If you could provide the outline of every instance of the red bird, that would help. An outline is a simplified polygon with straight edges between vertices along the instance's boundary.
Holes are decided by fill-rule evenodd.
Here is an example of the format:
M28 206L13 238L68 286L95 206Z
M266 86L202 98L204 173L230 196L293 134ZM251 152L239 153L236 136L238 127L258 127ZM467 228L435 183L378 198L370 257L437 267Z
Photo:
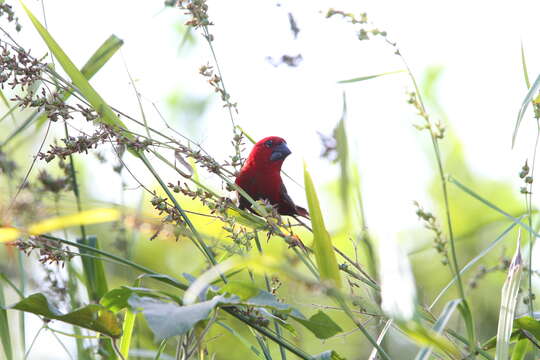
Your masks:
M267 199L272 205L276 207L279 214L293 216L297 215L309 218L308 210L294 204L287 192L282 180L280 173L282 165L285 159L291 152L287 146L285 140L279 137L271 136L263 139L256 143L249 156L236 179L235 183L245 191L255 200ZM239 195L239 208L243 209L247 208L251 210L251 203L244 196Z

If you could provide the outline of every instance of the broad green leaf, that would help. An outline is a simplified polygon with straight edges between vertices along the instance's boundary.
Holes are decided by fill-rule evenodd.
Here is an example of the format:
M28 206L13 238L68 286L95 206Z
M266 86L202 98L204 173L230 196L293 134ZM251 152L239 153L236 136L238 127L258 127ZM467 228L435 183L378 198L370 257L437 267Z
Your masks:
M13 354L9 324L7 313L5 309L6 303L5 305L5 300L3 288L3 284L0 284L0 338L4 352L6 360L13 360Z
M317 338L322 339L327 339L343 331L341 327L337 324L327 315L323 312L319 310L319 311L308 319L296 316L291 313L291 317L301 324L313 333Z
M509 358L510 350L510 341L513 330L514 316L517 304L519 287L523 266L520 249L520 241L518 237L518 241L516 251L509 268L507 278L502 288L501 301L497 334L496 360L505 360Z
M101 298L100 303L102 305L115 313L130 307L128 300L133 294L143 297L151 297L168 301L172 301L182 305L182 300L177 296L164 291L150 289L137 287L132 287L122 286L122 287L113 289L109 291Z
M401 73L406 72L406 70L398 70L396 71L388 72L372 75L354 78L351 79L338 81L338 83L350 83L359 82L379 77L392 74Z
M126 127L112 110L90 84L83 74L77 68L71 60L59 45L53 38L48 31L26 6L22 0L21 4L26 13L34 26L64 70L68 75L75 86L98 113L100 116L97 121L117 128L125 129ZM125 135L131 138L130 133Z
M445 306L440 316L434 325L433 329L437 334L441 334L446 326L452 315L459 304L461 303L462 299L456 299L448 302ZM432 347L428 347L420 350L416 357L416 360L425 360L429 359L432 351Z
M325 226L319 202L313 182L305 164L304 165L304 178L306 194L313 230L313 239L314 237L313 248L317 264L321 279L332 281L336 287L341 287L341 280L337 263L330 236Z
M330 350L314 356L314 360L347 360L347 359L341 356L336 352L332 350Z
M54 305L52 305L44 295L40 293L31 295L8 308L32 313L49 319L61 321L73 325L92 330L113 338L118 338L122 333L121 326L113 312L110 311L101 305L93 304L82 307L66 314L61 313Z

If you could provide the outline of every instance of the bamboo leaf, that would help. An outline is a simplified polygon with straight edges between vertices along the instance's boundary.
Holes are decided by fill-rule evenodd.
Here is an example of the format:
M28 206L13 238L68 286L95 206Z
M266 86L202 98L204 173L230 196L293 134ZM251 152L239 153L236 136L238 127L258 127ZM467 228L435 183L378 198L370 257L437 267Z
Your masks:
M314 240L313 247L319 272L322 279L332 281L337 287L341 287L341 280L338 266L330 236L325 226L319 202L313 182L305 164L304 165L304 178L306 194L310 214L313 228L313 236Z

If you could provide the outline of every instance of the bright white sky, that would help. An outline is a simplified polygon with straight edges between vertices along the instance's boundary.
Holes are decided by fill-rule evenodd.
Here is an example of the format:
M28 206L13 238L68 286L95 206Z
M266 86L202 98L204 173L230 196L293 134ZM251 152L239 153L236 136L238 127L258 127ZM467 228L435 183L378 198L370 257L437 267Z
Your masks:
M399 74L350 85L335 84L339 80L402 69L403 65L381 39L362 43L355 39L355 29L336 18L326 21L324 14L329 7L346 10L357 14L365 11L377 28L388 31L389 39L396 41L416 76L420 79L428 66L440 66L445 70L439 86L438 98L450 119L452 128L463 142L468 165L485 177L512 181L519 192L518 172L525 158L530 156L535 129L530 115L525 118L516 150L510 150L511 136L517 113L526 92L521 68L520 41L524 42L530 74L533 81L540 71L540 50L537 39L539 3L534 1L509 2L479 1L280 1L282 7L276 7L277 1L209 1L214 44L227 87L239 109L238 123L256 138L277 134L285 138L293 152L284 169L301 183L303 158L307 161L319 186L335 177L337 170L318 158L321 150L317 130L328 134L341 116L341 93L346 90L348 102L348 132L362 176L366 211L373 232L394 238L399 231L419 226L411 201L417 200L429 207L426 186L431 177L433 162L427 134L417 132L410 124L420 122L407 102L405 92L412 89L407 75ZM187 56L178 50L180 38L173 25L182 21L181 11L163 8L162 1L92 1L57 0L45 2L49 31L77 64L82 65L95 49L112 33L125 40L121 56L115 56L92 82L108 103L136 116L139 110L123 64L124 58L141 94L148 101L145 105L155 125L160 123L149 102L154 102L165 111L167 95L177 89L203 97L212 90L198 73L198 67L212 59L205 42ZM206 113L199 139L218 157L229 151L230 122L217 97L213 107ZM33 55L41 55L46 50L17 4L13 4L24 26L22 45L33 47ZM278 57L284 54L301 53L304 59L298 68L273 67L264 59L268 56ZM108 178L94 179L101 199L118 200ZM290 33L287 16L292 11L301 31L296 41ZM302 190L290 182L287 187L299 204L306 204ZM43 20L40 2L28 0L27 5Z

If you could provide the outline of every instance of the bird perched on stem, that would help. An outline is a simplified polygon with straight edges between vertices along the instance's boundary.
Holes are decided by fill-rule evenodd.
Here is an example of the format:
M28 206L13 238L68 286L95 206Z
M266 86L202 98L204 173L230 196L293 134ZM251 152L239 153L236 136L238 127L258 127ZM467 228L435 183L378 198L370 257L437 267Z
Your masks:
M275 207L280 215L301 216L309 218L308 212L305 208L295 205L293 201L288 194L280 174L282 165L286 157L291 154L284 139L276 136L271 136L263 139L256 143L236 179L235 183L240 187L255 200L267 200ZM251 203L239 193L239 209L245 209L246 208L251 210Z

